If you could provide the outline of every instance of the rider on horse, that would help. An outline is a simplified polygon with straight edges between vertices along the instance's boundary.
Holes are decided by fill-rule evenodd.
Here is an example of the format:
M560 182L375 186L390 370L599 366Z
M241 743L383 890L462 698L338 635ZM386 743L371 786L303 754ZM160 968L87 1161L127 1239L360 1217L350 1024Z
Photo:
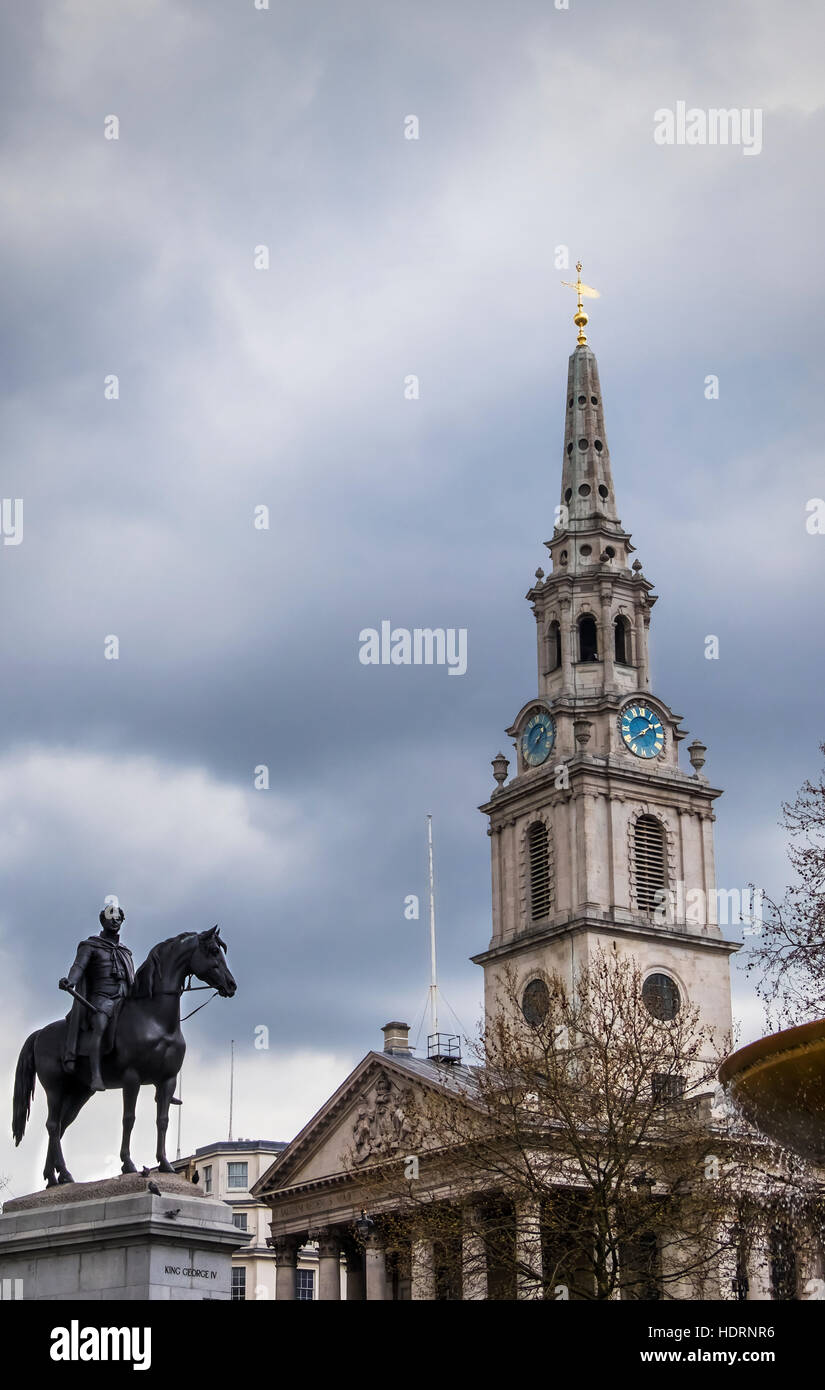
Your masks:
M67 977L60 978L59 988L77 993L69 1016L63 1066L74 1072L78 1052L88 1053L90 1068L89 1086L94 1090L105 1090L101 1074L101 1053L112 1049L118 1016L124 1000L131 992L135 977L131 951L120 942L119 935L125 914L121 907L109 905L98 914L102 929L99 935L90 937L79 944L74 962Z

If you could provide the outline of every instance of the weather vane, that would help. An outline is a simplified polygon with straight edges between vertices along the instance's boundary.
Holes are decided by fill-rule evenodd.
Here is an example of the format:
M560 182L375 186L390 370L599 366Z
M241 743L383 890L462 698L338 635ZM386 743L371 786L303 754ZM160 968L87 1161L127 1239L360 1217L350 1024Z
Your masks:
M577 282L561 282L564 286L577 290L577 311L574 317L574 322L579 330L577 341L578 345L586 345L586 337L584 333L584 329L588 322L588 315L584 312L582 300L583 297L596 298L600 297L599 291L585 284L581 280L582 263L578 261L576 265L577 273Z

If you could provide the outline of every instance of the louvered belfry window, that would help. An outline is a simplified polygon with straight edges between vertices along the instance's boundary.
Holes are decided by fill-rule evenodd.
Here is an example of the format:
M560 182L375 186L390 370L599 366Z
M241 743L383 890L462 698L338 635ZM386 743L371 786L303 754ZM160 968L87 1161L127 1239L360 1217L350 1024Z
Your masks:
M530 892L530 912L531 920L538 921L546 918L549 914L552 902L552 877L551 873L549 835L547 826L541 822L537 822L530 826L528 833L528 849Z
M667 889L666 837L664 827L654 816L644 815L637 820L634 833L635 845L636 897L639 912L651 915L662 906L662 898L657 896L658 890Z

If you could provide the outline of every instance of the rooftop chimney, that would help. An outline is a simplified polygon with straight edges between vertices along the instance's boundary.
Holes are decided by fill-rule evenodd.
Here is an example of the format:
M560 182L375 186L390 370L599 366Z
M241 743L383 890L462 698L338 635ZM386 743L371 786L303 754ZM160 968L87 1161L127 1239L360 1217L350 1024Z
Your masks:
M396 1021L389 1023L382 1028L384 1036L384 1052L390 1054L409 1055L411 1051L409 1043L409 1024Z

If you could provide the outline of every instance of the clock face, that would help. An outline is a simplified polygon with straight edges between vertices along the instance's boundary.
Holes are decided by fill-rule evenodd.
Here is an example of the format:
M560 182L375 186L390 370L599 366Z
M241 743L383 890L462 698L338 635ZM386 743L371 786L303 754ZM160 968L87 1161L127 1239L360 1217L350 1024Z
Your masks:
M524 761L528 766L536 766L542 764L547 758L555 743L556 733L555 721L548 713L541 711L534 714L527 723L521 737L521 748Z
M637 756L648 759L655 757L661 752L664 745L664 730L658 715L644 703L629 705L622 713L620 720L620 730L622 738L628 748Z

